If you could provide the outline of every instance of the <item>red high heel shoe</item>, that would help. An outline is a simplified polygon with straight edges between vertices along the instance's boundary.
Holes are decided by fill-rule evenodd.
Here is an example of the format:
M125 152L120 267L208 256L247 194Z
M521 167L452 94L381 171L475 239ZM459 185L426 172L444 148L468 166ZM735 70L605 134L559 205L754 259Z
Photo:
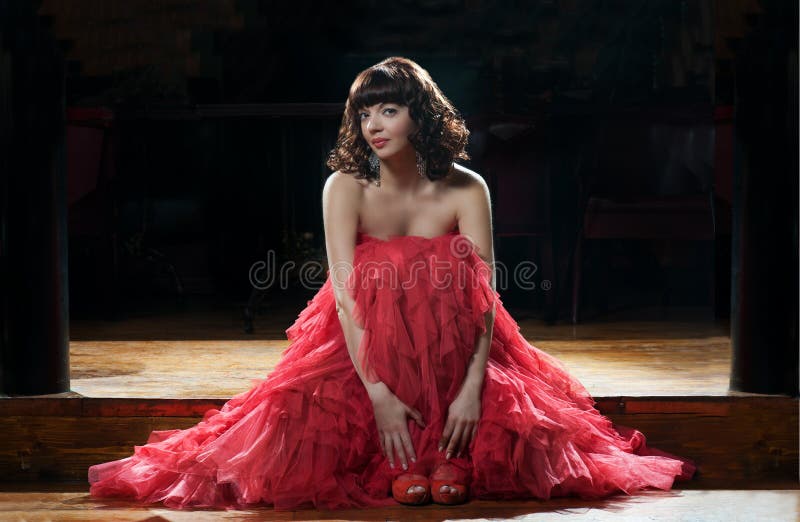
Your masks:
M464 503L467 499L470 476L465 470L449 462L442 462L435 468L430 477L430 487L432 498L434 503L449 505ZM441 492L442 486L448 486L455 489L456 493L445 493Z
M429 500L431 491L429 479L423 475L409 473L405 473L396 477L392 483L392 494L394 499L403 504L416 505L420 505L425 503ZM412 486L422 486L426 490L422 493L407 492Z

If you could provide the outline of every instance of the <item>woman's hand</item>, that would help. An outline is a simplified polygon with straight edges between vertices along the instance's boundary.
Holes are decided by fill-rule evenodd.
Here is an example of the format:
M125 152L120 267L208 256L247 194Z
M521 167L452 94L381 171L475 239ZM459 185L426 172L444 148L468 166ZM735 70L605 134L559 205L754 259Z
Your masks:
M446 447L446 458L448 459L454 454L459 457L464 452L475 436L481 413L481 398L479 388L465 383L449 407L447 419L439 446L440 453Z
M416 463L416 456L408 429L407 422L407 417L412 417L422 428L426 427L420 412L402 402L384 383L380 382L370 388L369 393L372 402L381 445L384 456L388 457L390 465L394 469L394 457L396 453L404 470L408 468L407 456Z

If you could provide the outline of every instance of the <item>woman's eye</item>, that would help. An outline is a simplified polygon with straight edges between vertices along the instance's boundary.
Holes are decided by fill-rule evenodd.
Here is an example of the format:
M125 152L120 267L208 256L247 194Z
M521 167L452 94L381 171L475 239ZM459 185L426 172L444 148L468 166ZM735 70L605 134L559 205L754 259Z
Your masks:
M387 111L392 111L387 114L392 114L397 113L397 109L389 107L388 107L382 112L387 113ZM364 119L365 116L369 116L369 113L365 112L362 112L358 114L359 119Z

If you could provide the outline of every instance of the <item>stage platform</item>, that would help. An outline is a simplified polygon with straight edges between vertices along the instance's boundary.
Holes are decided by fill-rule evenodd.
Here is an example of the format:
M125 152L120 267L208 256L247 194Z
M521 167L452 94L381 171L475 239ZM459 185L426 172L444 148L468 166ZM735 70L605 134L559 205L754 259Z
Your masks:
M800 490L698 490L646 491L633 496L618 495L599 501L582 501L571 497L541 501L471 501L461 506L442 506L431 504L424 506L360 510L330 511L304 510L277 512L267 507L247 510L216 511L206 510L176 511L157 506L138 507L121 500L98 500L90 498L85 490L46 492L0 492L0 520L105 522L140 521L166 522L259 521L312 521L316 520L343 521L398 521L509 520L539 522L556 520L606 522L676 521L705 522L792 522L800 519Z
M196 311L137 318L116 322L72 322L70 351L73 391L62 395L0 399L0 429L5 434L0 449L0 465L5 472L0 490L13 491L23 485L34 489L53 482L84 490L88 465L131 455L134 446L143 444L152 430L186 428L195 424L209 408L219 408L230 396L249 389L254 379L264 379L288 345L284 333L297 313L297 307L284 307L258 319L254 336L244 335L238 315L228 311ZM731 351L728 324L710 321L706 312L655 309L630 312L575 326L567 324L548 326L520 311L512 311L526 340L561 360L595 397L597 408L616 423L637 428L645 434L650 445L695 459L700 470L693 481L678 486L685 492L724 489L761 490L798 489L798 399L789 397L729 392L728 385ZM518 514L535 512L535 503L522 506ZM85 497L63 497L84 507ZM794 494L782 498L787 502L798 502ZM156 516L153 510L138 514Z
M71 390L85 397L100 398L227 398L249 388L252 380L264 378L274 366L287 346L285 331L293 319L291 306L284 306L257 321L255 335L244 334L238 315L225 311L197 311L136 318L120 322L74 322L71 326ZM520 311L510 311L519 323L521 332L530 343L561 360L594 397L622 396L643 397L670 396L728 396L731 349L728 323L709 320L707 309L665 310L654 308L621 312L602 320L579 325L559 324L550 327Z

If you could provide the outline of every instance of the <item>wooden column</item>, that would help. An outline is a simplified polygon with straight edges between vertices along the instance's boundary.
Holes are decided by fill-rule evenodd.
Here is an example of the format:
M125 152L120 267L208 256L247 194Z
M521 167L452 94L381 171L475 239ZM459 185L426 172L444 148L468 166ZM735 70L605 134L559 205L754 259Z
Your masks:
M759 393L798 395L798 244L797 23L797 2L763 1L761 13L749 15L757 18L751 32L741 39L735 54L735 123L732 255L732 300L731 331L733 352L730 385L732 390Z
M0 369L0 392L7 395L33 395L69 392L67 273L67 241L65 196L66 170L64 143L64 62L55 40L41 24L33 3L0 0L0 133L2 137L0 185Z

